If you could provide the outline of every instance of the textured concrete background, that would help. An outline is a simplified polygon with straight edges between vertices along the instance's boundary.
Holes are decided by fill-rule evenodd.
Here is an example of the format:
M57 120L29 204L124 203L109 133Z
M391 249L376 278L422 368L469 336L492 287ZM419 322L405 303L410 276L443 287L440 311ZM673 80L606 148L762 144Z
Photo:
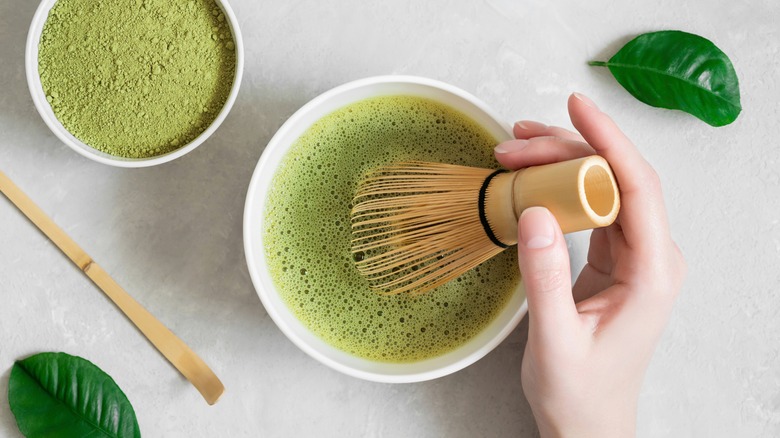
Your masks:
M519 374L527 327L524 322L499 348L474 365L449 377L421 384L391 385L365 382L336 373L309 358L284 337L267 316L247 275L241 238L243 202L252 171L271 135L298 107L328 88L365 76L393 73L422 75L450 82L479 96L510 122L524 117L569 126L564 103L572 90L590 95L634 140L662 176L674 234L690 264L690 275L648 373L639 404L638 436L780 437L780 149L778 144L780 41L780 6L776 0L606 1L362 1L232 1L244 34L247 62L240 96L227 120L209 141L186 157L154 169L124 170L93 163L71 151L50 133L34 109L25 82L23 64L27 28L37 5L30 0L0 0L0 167L145 306L178 334L216 370L228 389L223 399L212 408L146 341L118 310L3 197L0 205L0 436L19 436L5 396L12 361L40 351L64 351L89 358L114 377L129 396L145 436L535 436L535 424L521 390ZM637 33L663 29L681 29L709 37L732 58L740 79L744 112L734 124L716 130L683 113L653 109L634 100L602 69L587 67L585 61L606 58ZM584 235L570 239L574 265L581 266L586 247Z

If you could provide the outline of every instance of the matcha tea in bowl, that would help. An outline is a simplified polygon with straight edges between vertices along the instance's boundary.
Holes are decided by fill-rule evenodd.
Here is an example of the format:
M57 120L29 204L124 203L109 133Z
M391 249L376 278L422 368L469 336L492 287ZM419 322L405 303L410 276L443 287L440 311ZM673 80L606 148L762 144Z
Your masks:
M43 0L36 11L27 38L25 66L28 85L35 106L45 123L60 140L81 155L98 162L119 167L144 167L162 164L187 154L208 139L225 119L237 97L243 70L243 44L236 17L226 0L117 0L106 2L86 0Z
M326 92L302 107L281 127L264 150L249 187L244 216L244 242L249 271L258 294L267 311L284 334L301 349L324 364L349 375L368 380L393 383L424 381L447 375L472 364L496 347L518 324L527 309L513 250L506 252L425 295L383 295L373 291L354 265L360 255L351 253L350 211L357 186L364 174L381 165L396 161L417 160L496 168L492 149L497 143L511 138L510 126L502 122L477 98L448 84L424 78L405 76L382 76L355 81Z

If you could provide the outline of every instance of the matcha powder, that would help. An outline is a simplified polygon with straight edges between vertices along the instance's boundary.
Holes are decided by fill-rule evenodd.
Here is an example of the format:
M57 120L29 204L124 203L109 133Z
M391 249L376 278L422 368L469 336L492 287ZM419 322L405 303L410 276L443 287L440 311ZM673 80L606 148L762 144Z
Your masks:
M39 47L39 71L44 92L58 119L69 132L84 143L111 155L129 158L145 158L168 153L191 141L207 128L220 112L231 90L236 66L236 50L229 24L222 10L213 0L58 0L50 12L43 29Z

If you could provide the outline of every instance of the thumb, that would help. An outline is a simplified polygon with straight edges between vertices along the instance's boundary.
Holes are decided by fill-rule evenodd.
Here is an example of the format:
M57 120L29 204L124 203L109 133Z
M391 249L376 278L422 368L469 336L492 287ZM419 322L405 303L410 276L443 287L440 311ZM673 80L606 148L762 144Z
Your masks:
M519 265L529 307L529 337L534 336L545 345L554 345L561 336L572 331L578 315L572 294L571 275L568 252L560 227L552 214L545 207L530 207L522 212L518 226L518 253Z

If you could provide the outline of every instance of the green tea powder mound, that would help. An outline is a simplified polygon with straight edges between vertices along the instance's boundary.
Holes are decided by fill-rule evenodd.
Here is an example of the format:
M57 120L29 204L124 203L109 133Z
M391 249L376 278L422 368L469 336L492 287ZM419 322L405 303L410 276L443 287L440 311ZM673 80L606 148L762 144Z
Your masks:
M39 72L44 92L57 118L70 133L88 145L111 155L128 158L143 158L166 154L193 140L211 124L223 107L232 88L236 65L236 49L231 30L223 11L213 0L58 0L49 13L39 44Z

